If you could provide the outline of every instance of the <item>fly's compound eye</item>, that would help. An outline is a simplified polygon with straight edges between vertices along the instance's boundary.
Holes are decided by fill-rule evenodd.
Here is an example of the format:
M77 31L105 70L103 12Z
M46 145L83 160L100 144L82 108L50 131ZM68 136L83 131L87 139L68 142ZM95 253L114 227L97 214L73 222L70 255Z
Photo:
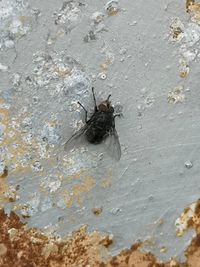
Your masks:
M114 108L111 106L110 105L109 111L112 113L114 113Z

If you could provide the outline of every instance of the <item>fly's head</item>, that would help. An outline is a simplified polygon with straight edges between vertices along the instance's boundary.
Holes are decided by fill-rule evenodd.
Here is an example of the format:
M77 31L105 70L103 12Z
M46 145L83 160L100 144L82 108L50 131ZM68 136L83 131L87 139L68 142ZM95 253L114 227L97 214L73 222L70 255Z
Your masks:
M111 101L109 101L109 99L111 95L109 95L107 99L99 104L98 106L98 110L103 112L114 113L114 109L112 105L111 106Z

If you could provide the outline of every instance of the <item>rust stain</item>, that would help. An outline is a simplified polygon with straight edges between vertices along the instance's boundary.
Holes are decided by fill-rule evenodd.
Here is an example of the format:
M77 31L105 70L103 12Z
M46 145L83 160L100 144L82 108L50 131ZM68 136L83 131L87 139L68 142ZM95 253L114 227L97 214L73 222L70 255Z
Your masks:
M181 71L180 74L179 74L181 78L184 78L188 76L188 72L186 71Z
M111 169L109 169L107 175L107 177L103 178L103 179L100 184L100 186L104 188L108 188L111 187L112 183L113 173Z
M4 138L1 144L2 147L6 148L7 152L4 156L4 160L8 166L13 165L14 167L10 173L15 174L13 173L26 172L31 172L31 164L35 163L35 158L39 157L38 149L39 151L39 144L37 140L33 136L31 140L31 145L26 140L26 132L23 132L21 126L25 118L30 116L28 113L23 113L11 118L9 113L9 109L0 107L0 111L1 123L5 126L4 133ZM25 166L23 163L22 159L29 153L32 157ZM1 99L0 104L1 105L6 104ZM51 122L54 124L57 122Z
M168 249L166 249L168 248L164 246L160 248L160 252L162 253L166 253Z
M1 178L6 178L8 175L8 167L6 165L1 176L0 177Z
M184 102L185 98L185 96L183 92L183 88L184 90L183 86L178 86L174 88L174 90L169 92L167 100L168 100L168 103L174 103L172 104L180 103Z
M100 187L107 188L111 187L112 183L112 178L107 178L103 180L102 180L101 185L102 186Z
M200 198L196 203L192 203L189 207L185 209L184 214L186 214L190 213L189 219L187 221L187 227L189 228L193 227L194 228L196 232L196 236L193 239L191 243L187 249L185 254L187 258L187 266L191 267L195 266L196 267L200 267L200 224Z
M2 117L2 122L5 126L8 122L8 119L9 113L8 109L2 108L0 108L0 113Z
M26 23L30 23L32 21L32 17L30 16L19 16L19 19L24 26Z
M1 179L0 182L0 205L1 209L4 205L4 204L8 202L8 200L5 196L6 191L7 193L8 188L7 179ZM5 128L8 124L9 120L9 112L8 108L4 108L3 105L5 104L3 100L4 99L0 99L0 114L1 122L4 126ZM4 170L0 177L2 178L6 178L8 174L8 172L7 165L4 169ZM1 145L3 145L2 143Z
M103 209L102 207L98 207L100 208L97 207L95 208L93 208L92 211L94 215L100 215L102 213Z
M81 206L83 202L84 196L84 194L90 191L95 185L95 181L93 177L89 176L85 176L82 183L77 184L73 186L72 187L69 191L65 191L63 194L63 197L67 207L70 208L76 203L77 203ZM78 177L76 176L75 176L76 178Z
M4 179L2 180L0 180L0 207L1 209L4 205L4 204L8 202L8 200L5 196L5 194L8 190L8 188L9 188L6 180Z
M80 179L81 179L81 178L86 172L86 170L83 170L83 169L79 171L72 174L67 177L69 180Z
M178 40L180 35L183 33L182 29L180 27L174 28L171 27L171 30L170 35L174 41Z
M116 16L119 12L119 10L114 10L108 13L110 14L108 15L112 16Z
M63 198L66 204L67 208L71 208L74 202L73 194L71 192L71 194L67 191L66 191L62 193L63 197Z
M104 237L99 243L100 244L107 248L111 245L113 244L113 236L112 235L108 235Z
M7 182L7 179L1 179L0 182L0 208L3 208L6 203L11 202L15 202L17 198L17 193L15 189L11 187L10 188Z
M110 258L106 247L109 246L109 242L111 242L110 237L101 236L97 231L87 235L87 227L83 226L78 230L74 232L68 237L61 240L55 238L44 234L38 230L34 229L29 229L22 223L17 215L12 211L9 217L5 214L3 210L0 210L0 266L8 267L12 266L16 267L25 266L30 266L45 267L50 266L59 267L96 266L100 266L100 263Z
M187 12L194 11L200 11L200 3L195 3L195 0L186 0L186 10Z
M195 204L192 209L193 214L192 219L192 225L195 229L197 234L192 241L185 253L186 257L186 261L183 263L178 262L175 258L173 258L167 262L159 262L151 252L146 253L139 250L143 247L143 242L136 243L129 249L124 250L114 257L110 257L108 248L112 245L114 240L112 235L107 235L103 236L96 231L89 234L87 232L87 227L83 226L78 230L74 232L68 237L61 239L48 235L46 235L39 230L32 228L29 229L26 225L21 222L19 217L12 211L9 217L4 211L0 209L0 266L9 267L31 266L44 267L75 267L79 266L102 267L112 267L116 266L125 267L187 267L200 267L200 199ZM183 213L187 214L191 209L191 204ZM161 247L160 251L165 253L167 249L166 247Z
M100 66L102 70L103 71L107 71L109 67L112 63L114 61L110 58L109 58L104 61L106 62L103 62Z
M71 69L64 69L56 67L55 70L56 74L60 77L64 77L68 75L71 76Z
M193 5L194 5L195 1L196 0L186 0L186 10L189 11L190 6Z
M189 207L185 208L181 215L180 216L176 221L176 225L177 231L176 229L176 234L178 237L183 236L183 234L187 231L189 227L193 227L194 225L194 221L196 217L196 213L195 211L198 204L198 202L196 203L192 203Z
M200 3L196 3L195 0L186 0L186 10L188 13L192 13L192 20L198 23L200 22Z
M109 17L110 16L114 16L118 15L119 11L120 10L116 8L112 8L108 10Z

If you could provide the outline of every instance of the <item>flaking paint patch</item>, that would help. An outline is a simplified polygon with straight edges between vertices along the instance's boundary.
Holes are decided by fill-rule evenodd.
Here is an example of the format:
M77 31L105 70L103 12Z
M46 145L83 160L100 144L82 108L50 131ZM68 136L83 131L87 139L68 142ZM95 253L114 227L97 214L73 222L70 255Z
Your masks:
M177 229L176 232L177 236L181 236L190 228L195 228L195 229L198 235L200 232L200 227L199 229L200 221L200 200L196 200L198 201L192 203L187 207L184 210L181 214L179 218L176 219L175 225Z
M0 4L0 15L1 19L0 32L0 50L12 49L15 47L15 43L22 37L23 37L32 31L37 21L38 16L40 15L40 11L35 9L31 9L29 5L28 1L21 1L11 0L13 1L7 0L3 0Z
M104 55L105 59L100 65L101 71L100 73L102 73L106 75L107 77L107 71L108 73L109 66L113 64L114 60L115 59L114 54L109 46L105 43L104 43L101 50L101 53Z
M179 58L179 76L182 78L187 78L191 70L191 65L194 60L198 57L200 49L198 45L197 45L200 38L200 27L198 24L200 20L200 4L192 0L192 1L188 0L190 1L186 1L186 11L190 13L190 22L184 25L180 18L174 18L170 26L169 40L172 42L175 42L179 44L179 52L178 50Z
M191 20L199 24L200 24L200 3L197 2L193 0L186 0L186 10L189 14L190 12L191 18Z
M106 10L109 16L116 16L120 10L119 4L118 0L110 0L112 1L108 1L105 6L105 10Z
M1 156L10 170L10 173L18 172L22 171L22 170L27 172L31 170L30 165L34 163L34 158L33 160L31 155L32 149L31 145L37 147L37 141L31 136L30 135L31 141L31 143L29 143L28 139L26 139L30 137L26 134L26 130L24 133L21 127L23 124L28 115L27 113L23 114L20 114L20 116L11 118L9 115L9 111L6 109L1 109L0 112L3 116L4 118L2 122L5 127L3 140L1 144L2 149L2 153ZM25 161L26 157L28 160L28 162Z
M174 90L169 92L168 97L167 99L169 103L173 103L175 104L180 102L181 103L185 101L185 94L183 92L183 86L180 85L180 86L175 87Z
M179 218L176 219L175 225L177 229L176 231L176 235L180 237L181 236L187 231L191 221L192 220L194 219L196 206L197 206L197 203L193 203L187 208L186 208Z
M184 30L184 26L180 19L178 18L174 18L172 21L171 25L170 26L170 30L169 37L170 41L176 42L180 42L182 39L184 35L183 34Z

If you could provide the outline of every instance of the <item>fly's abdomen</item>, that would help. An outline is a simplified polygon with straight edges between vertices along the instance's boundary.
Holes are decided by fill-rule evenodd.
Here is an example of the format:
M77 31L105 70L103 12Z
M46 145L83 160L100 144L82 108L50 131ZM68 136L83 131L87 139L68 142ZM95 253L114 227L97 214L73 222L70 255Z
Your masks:
M86 132L86 137L88 141L88 142L96 144L100 143L105 137L106 135L106 130L104 128L94 127L95 126L88 128Z

